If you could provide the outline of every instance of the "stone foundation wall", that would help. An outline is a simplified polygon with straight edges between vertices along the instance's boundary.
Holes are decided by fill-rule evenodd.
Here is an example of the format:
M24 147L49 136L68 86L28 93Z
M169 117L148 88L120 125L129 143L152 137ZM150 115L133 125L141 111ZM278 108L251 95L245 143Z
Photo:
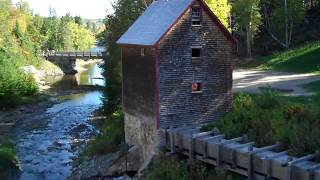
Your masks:
M125 113L125 134L126 142L130 143L129 145L135 146L138 147L138 152L141 161L137 163L141 164L143 163L155 153L159 138L158 137L158 131L156 127L155 123L143 123L151 120L149 119L154 119L155 117L146 116L140 115L131 115L127 113Z

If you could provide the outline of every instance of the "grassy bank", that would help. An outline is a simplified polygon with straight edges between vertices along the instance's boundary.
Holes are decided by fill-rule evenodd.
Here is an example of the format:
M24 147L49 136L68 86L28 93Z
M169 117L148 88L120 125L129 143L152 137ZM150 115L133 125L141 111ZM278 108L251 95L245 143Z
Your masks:
M292 72L301 73L319 73L320 71L320 42L309 44L308 44L304 46L297 48L284 52L269 56L261 57L257 58L258 62L263 63L258 67L265 69L280 71Z
M99 155L103 155L115 152L115 151L119 150L120 145L124 142L124 116L122 112L122 109L119 107L117 111L110 115L104 117L106 118L102 119L95 120L95 123L100 130L101 134L97 136L94 140L90 141L85 151L84 150L84 155L89 156ZM103 112L97 113L103 116L104 116Z
M242 93L235 96L232 109L219 123L208 125L202 128L204 131L213 129L215 127L219 128L228 138L238 137L245 134L249 136L249 138L257 143L257 146L264 146L273 144L277 142L281 143L284 149L289 149L290 155L297 155L297 156L315 152L315 151L320 149L320 128L320 108L320 97L319 95L307 98L308 97L287 97L271 92L265 92L264 94L258 95L254 95Z
M19 169L19 164L17 156L12 143L8 141L8 137L6 136L0 136L0 179L8 179L14 175Z

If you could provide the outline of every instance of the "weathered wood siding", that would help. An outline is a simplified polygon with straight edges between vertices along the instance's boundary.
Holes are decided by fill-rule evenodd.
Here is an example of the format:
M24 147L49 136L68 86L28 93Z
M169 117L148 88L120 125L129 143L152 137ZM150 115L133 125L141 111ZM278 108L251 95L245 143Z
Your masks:
M156 91L156 73L155 69L156 55L156 50L149 48L145 48L145 56L141 56L141 47L124 47L122 48L123 94L123 104L125 116L125 124L126 142L133 145L144 147L141 152L143 159L147 158L153 147L157 142L156 121L157 112Z
M233 46L231 41L227 39L220 29L205 10L201 10L202 17L201 26L195 27L191 25L191 7L167 34L162 40L159 47L160 51L160 128L167 128L170 126L179 126L183 124L190 125L196 125L217 120L227 111L230 105L232 97ZM191 46L202 46L201 53L201 58L200 62L192 63ZM202 82L202 93L197 94L193 94L191 88L191 82Z

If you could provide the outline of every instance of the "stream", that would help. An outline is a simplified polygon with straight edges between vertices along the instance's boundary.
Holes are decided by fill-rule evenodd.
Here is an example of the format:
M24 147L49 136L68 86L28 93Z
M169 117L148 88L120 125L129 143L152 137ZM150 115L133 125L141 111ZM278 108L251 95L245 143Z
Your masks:
M67 179L72 173L72 162L77 157L87 141L99 132L91 122L90 117L92 117L94 112L102 106L102 100L101 102L102 93L96 90L86 91L72 91L72 93L60 93L75 86L81 87L83 85L105 85L101 75L102 71L96 63L84 66L88 70L73 76L64 76L52 86L54 92L58 94L55 98L55 102L45 107L30 106L16 124L15 133L17 139L16 147L21 165L21 172L16 179L25 180L41 180L46 179L51 180L59 180Z

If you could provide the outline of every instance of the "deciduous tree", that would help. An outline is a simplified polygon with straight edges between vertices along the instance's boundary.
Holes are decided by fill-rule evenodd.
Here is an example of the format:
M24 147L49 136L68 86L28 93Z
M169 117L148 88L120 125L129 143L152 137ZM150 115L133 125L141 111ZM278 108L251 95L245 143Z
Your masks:
M303 20L305 16L306 12L306 8L304 4L303 0L281 0L279 1L263 0L263 7L265 26L268 32L274 40L282 46L287 49L290 47L292 40L292 35L294 30Z
M252 53L252 48L253 40L255 36L259 30L259 26L260 26L262 22L262 18L260 12L260 0L238 0L234 2L233 9L233 14L235 19L236 25L234 28L235 31L246 38L247 56L251 57Z
M212 10L222 23L224 25L228 28L230 29L231 24L230 21L231 6L229 2L229 0L206 0L206 2L210 8Z

